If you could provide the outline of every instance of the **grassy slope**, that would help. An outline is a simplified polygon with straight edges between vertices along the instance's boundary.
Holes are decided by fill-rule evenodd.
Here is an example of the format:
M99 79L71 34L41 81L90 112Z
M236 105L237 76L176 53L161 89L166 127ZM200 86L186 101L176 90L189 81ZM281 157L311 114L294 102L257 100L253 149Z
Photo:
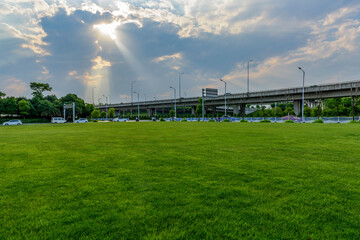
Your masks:
M0 127L0 238L34 238L149 239L354 239L360 236L360 128L356 125L340 125L225 123L91 123L82 124Z

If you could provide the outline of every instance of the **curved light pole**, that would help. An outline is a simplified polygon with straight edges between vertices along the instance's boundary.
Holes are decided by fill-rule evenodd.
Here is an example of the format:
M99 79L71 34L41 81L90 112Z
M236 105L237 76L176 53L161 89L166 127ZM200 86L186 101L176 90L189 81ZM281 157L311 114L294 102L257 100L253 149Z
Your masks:
M303 72L303 85L302 100L302 121L304 124L304 87L305 75L305 71L300 67L297 68Z
M174 102L175 116L175 120L176 118L176 89L174 87L170 86L170 88L174 90Z
M247 94L249 94L249 68L250 62L253 62L253 60L249 60L247 63Z
M179 99L181 99L181 75L185 74L183 73L179 73Z
M139 107L139 93L134 91L133 93L137 94L138 96L138 119L140 122L140 118Z
M227 116L227 112L226 101L226 94L227 96L226 89L226 82L224 80L220 79L220 81L224 82L225 86L225 116Z

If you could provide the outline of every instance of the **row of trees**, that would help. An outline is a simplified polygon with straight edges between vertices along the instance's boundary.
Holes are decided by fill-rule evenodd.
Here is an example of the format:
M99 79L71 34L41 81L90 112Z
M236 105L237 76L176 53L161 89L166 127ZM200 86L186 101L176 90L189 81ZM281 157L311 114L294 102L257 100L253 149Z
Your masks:
M356 117L360 112L360 101L357 100L357 98L347 97L342 98L329 98L317 103L315 107L311 108L305 103L304 110L304 116L307 117L318 117L316 118L325 117L348 116ZM275 108L275 104L271 104L271 108L266 108L265 106L261 106L257 105L256 107L259 111L254 112L248 116L257 117L282 117L288 115L295 115L293 105L292 103L280 103ZM297 115L301 117L301 112Z
M60 98L55 95L50 95L44 96L44 92L50 91L53 89L46 83L39 83L33 82L29 84L32 91L32 98L28 99L25 97L18 97L18 98L10 96L7 97L5 93L0 92L0 116L20 116L23 118L50 118L54 116L62 116L64 104L75 102L75 112L77 117L88 117L94 109L94 105L85 103L83 99L79 98L76 94L68 94ZM66 116L72 117L72 109L67 109Z

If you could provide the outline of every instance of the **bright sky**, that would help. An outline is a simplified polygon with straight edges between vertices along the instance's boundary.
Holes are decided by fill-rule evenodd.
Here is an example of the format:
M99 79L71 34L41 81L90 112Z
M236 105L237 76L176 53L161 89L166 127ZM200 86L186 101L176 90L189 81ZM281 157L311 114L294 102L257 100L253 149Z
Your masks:
M94 90L95 102L105 102L103 95L111 96L111 102L130 101L131 81L135 81L134 90L140 93L140 100L162 99L174 97L170 85L178 89L179 73L183 73L181 92L181 96L201 96L201 88L208 87L219 88L220 93L224 93L224 85L218 78L224 79L228 84L228 93L246 92L247 60L254 59L250 64L250 91L300 86L302 82L302 73L297 69L300 65L306 72L306 85L356 80L360 79L360 4L358 0L303 0L299 1L281 0L165 0L151 1L131 0L125 1L103 0L0 0L0 90L8 95L29 97L31 92L28 85L33 81L49 83L53 88L53 93L59 97L69 93L74 93L92 103L92 91Z

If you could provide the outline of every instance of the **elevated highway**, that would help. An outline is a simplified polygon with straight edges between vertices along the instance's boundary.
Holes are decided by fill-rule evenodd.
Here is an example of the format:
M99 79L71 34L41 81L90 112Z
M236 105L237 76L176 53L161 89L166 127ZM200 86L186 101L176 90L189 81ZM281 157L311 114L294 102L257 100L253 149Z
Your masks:
M247 104L268 104L278 102L294 102L294 110L297 115L300 112L301 108L302 93L303 89L302 87L296 87L294 88L287 88L246 93L226 94L227 106L231 108L235 114L245 114ZM307 86L305 86L304 91L305 101L311 101L321 99L341 97L354 97L360 95L359 91L360 87L360 81L353 81L349 82L344 82ZM142 110L147 110L149 115L152 116L156 111L159 112L163 111L174 107L174 99L164 99L166 100L143 101L139 102L139 108ZM131 103L123 103L103 105L97 105L96 107L103 111L107 108L115 108L115 112L132 111L137 111L138 102ZM207 108L207 112L211 112L215 113L218 109L224 109L225 101L225 95L220 95L216 98L206 99L205 107ZM191 107L193 115L197 106L199 97L192 97L190 98L186 98L176 99L176 106L182 108L187 107Z

